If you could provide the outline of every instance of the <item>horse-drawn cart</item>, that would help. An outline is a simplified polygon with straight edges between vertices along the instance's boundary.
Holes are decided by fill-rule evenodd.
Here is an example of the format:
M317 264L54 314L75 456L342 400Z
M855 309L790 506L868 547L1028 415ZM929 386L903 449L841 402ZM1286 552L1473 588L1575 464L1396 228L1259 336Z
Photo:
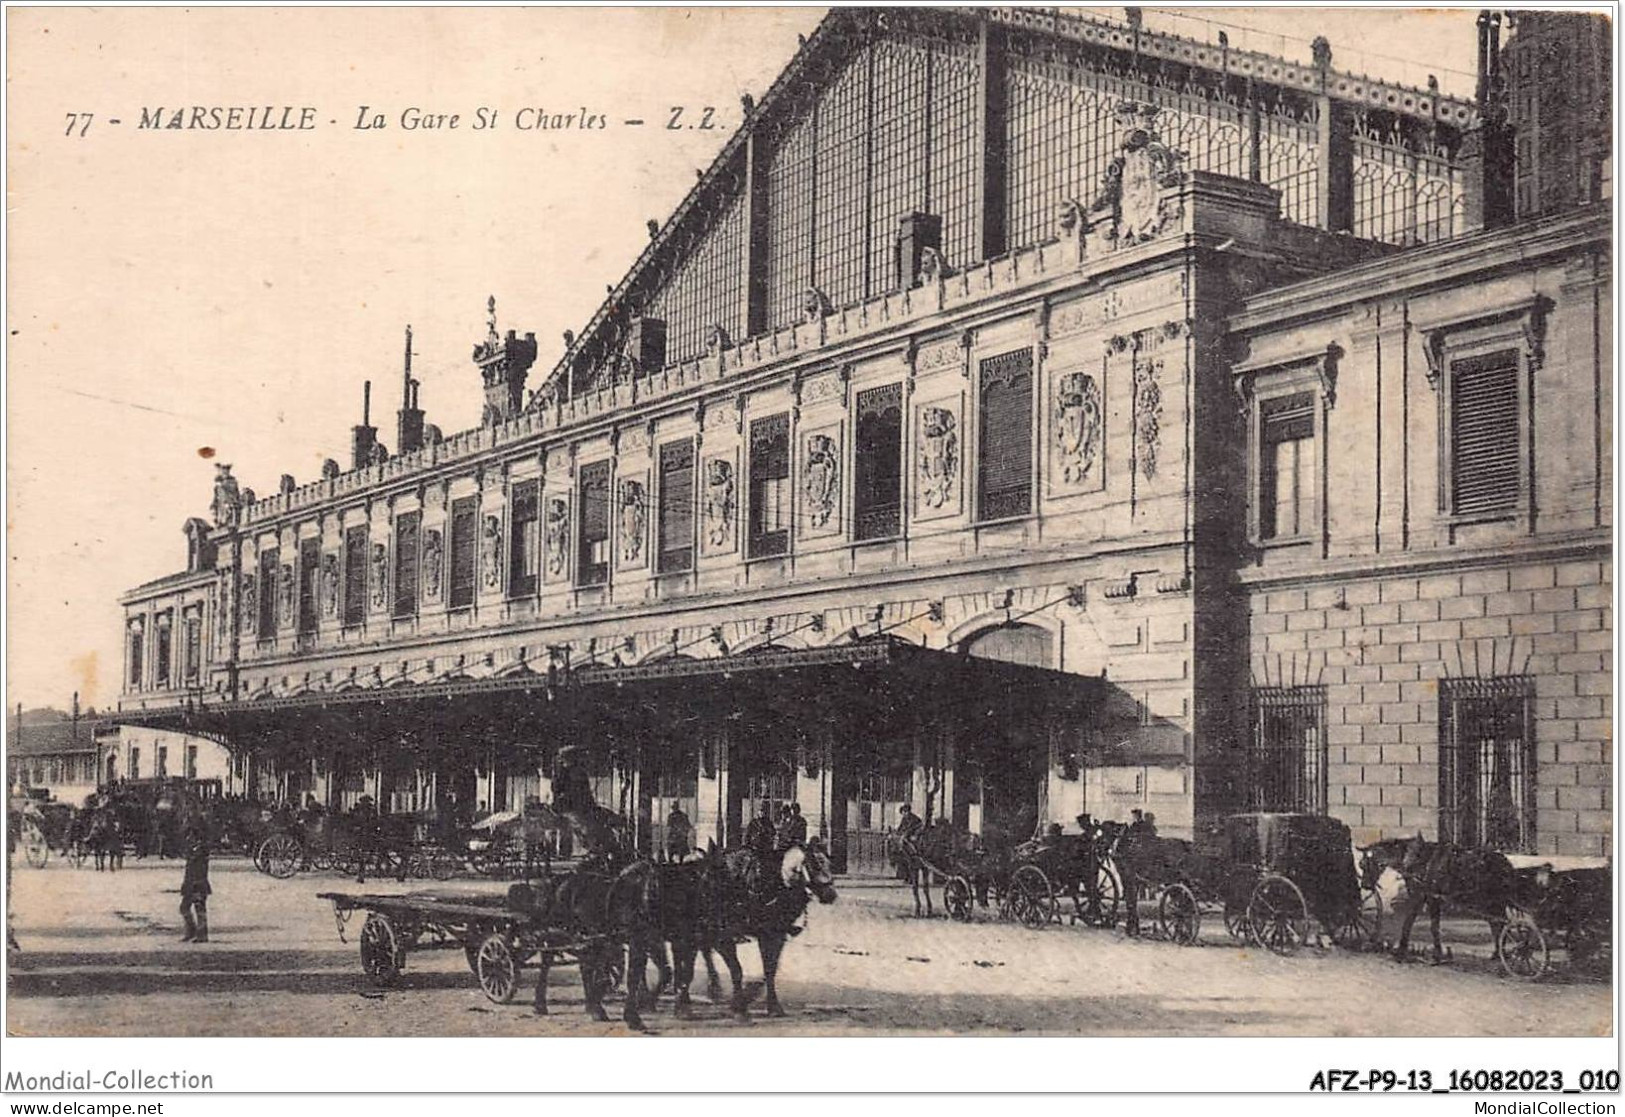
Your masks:
M1550 949L1554 939L1567 954L1571 970L1610 974L1612 957L1612 870L1605 862L1575 858L1538 858L1508 854L1515 876L1513 903L1509 907L1509 918L1501 928L1495 945L1502 967L1511 976L1532 980L1544 976L1550 967Z
M1157 924L1164 938L1188 946L1198 940L1204 905L1221 906L1226 928L1234 938L1259 944L1280 955L1293 954L1310 939L1314 922L1335 942L1353 947L1378 941L1383 906L1375 889L1361 889L1350 831L1341 821L1316 814L1250 813L1227 816L1194 843L1130 833L1119 842L1115 858L1128 888L1131 929L1138 927L1137 905L1142 891L1158 893Z

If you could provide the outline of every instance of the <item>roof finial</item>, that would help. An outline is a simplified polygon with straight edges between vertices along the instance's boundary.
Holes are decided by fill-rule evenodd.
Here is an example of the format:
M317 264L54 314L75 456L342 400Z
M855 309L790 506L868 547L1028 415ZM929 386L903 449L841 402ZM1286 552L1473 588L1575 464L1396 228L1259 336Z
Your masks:
M490 338L495 339L498 337L497 329L496 308L496 301L494 295L489 295L487 301L488 323L488 334Z

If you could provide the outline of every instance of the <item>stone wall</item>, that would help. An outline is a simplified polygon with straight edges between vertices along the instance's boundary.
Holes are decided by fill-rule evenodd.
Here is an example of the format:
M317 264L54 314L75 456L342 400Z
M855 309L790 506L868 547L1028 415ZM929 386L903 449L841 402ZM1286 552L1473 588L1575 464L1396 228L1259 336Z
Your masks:
M1612 845L1612 562L1599 557L1467 569L1441 563L1430 569L1390 576L1327 578L1303 588L1259 590L1250 597L1253 684L1324 684L1327 690L1328 812L1350 824L1360 841L1416 833L1437 836L1439 784L1439 679L1526 673L1535 679L1536 839L1539 853L1605 855Z

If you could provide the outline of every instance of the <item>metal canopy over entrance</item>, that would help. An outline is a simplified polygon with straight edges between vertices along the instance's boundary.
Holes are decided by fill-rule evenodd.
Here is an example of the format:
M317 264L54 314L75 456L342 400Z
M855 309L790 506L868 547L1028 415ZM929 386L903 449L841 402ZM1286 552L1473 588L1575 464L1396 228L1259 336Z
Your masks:
M377 772L375 797L382 807L438 811L512 807L545 789L555 751L565 744L586 745L593 759L600 801L632 820L641 844L656 849L662 821L674 800L692 817L701 840L737 841L750 817L767 804L800 803L812 833L826 835L839 863L879 870L863 837L894 823L897 802L911 802L916 810L1015 833L1031 827L1056 749L1088 749L1107 684L1097 679L877 638L833 647L790 649L770 646L716 658L669 657L636 665L597 664L543 672L520 669L500 677L406 682L119 714L119 721L214 736L283 768L315 773L331 806L345 806L337 792L354 771ZM955 769L1005 772L1007 785L1031 786L1030 809L1000 804L1007 817L966 816L967 787L954 787Z

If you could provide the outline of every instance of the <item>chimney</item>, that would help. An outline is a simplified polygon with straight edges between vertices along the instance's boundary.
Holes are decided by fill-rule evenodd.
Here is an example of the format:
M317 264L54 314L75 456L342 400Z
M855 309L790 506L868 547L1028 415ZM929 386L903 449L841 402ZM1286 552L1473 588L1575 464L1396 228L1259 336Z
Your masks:
M625 351L635 362L638 372L645 375L659 371L666 366L666 324L663 319L648 317L637 317L632 320L628 329Z
M1502 79L1500 51L1500 13L1484 10L1477 18L1478 41L1476 90L1479 112L1479 124L1465 135L1460 157L1466 180L1466 223L1469 229L1491 229L1511 223L1514 215L1514 151L1512 130L1509 125L1505 84Z
M397 433L397 453L404 454L415 451L423 445L424 413L418 406L418 394L419 382L413 379L411 374L412 354L412 330L408 324L405 335L405 351L401 406L398 412Z
M361 469L368 464L377 441L377 429L370 425L370 380L364 382L363 407L362 424L352 427L352 469Z
M913 212L901 217L894 247L894 284L896 289L905 290L912 288L918 281L924 251L929 248L940 252L942 245L942 220L940 216L926 213Z

